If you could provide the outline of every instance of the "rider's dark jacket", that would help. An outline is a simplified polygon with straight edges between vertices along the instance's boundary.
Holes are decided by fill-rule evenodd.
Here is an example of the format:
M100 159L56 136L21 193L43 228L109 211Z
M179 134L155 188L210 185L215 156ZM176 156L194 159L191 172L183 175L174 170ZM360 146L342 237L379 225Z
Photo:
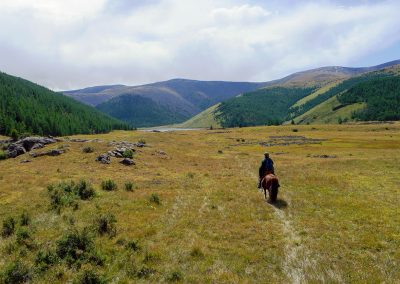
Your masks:
M274 164L271 158L265 158L262 162L260 167L259 170L259 175L260 177L265 174L265 172L269 171L273 173L274 173L274 168L273 164Z

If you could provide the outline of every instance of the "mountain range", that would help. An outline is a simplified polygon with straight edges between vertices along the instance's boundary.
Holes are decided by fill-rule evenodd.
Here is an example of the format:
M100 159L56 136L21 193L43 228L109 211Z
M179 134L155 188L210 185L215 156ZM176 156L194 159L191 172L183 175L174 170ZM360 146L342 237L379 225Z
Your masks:
M185 123L183 125L203 128L210 119L200 112L206 111L210 115L208 108L222 110L220 104L243 94L249 94L253 92L262 93L276 87L295 90L303 88L317 93L339 82L367 73L372 72L400 64L400 59L375 66L358 68L334 66L319 68L295 73L280 79L267 82L235 82L213 81L201 81L182 79L178 79L137 86L116 85L98 86L63 92L64 94L84 103L90 105L107 114L130 124L135 127L144 127ZM293 96L287 103L278 107L288 109L304 98ZM277 95L282 102L283 96L279 95L275 90L267 96L274 102ZM274 118L274 123L281 122L285 118L281 115ZM271 105L269 101L257 101L261 103ZM221 116L211 119L212 121L221 120ZM305 93L303 97L307 97L312 93ZM239 114L239 116L247 116L250 114ZM271 123L271 118L269 120L262 123ZM239 119L235 113L235 120ZM220 126L222 123L213 123ZM203 116L207 122L201 119ZM236 125L229 123L225 125ZM256 95L250 95L260 98ZM264 110L259 108L255 110Z

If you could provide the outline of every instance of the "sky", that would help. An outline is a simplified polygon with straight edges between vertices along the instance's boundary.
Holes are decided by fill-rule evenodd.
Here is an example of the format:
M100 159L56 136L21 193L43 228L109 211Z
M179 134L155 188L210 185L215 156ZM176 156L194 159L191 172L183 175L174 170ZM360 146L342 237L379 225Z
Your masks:
M293 0L87 0L0 0L0 71L27 79L55 90L66 90L98 85L111 84L135 85L177 78L204 80L248 81L267 81L283 77L294 72L325 66L371 66L400 58L400 1L336 0L311 1Z

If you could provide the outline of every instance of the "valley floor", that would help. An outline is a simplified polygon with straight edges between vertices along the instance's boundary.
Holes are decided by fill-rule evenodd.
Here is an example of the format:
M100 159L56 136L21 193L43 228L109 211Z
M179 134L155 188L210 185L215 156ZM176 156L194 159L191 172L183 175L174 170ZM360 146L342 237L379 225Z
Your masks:
M88 268L112 283L181 281L195 283L302 283L306 282L355 283L398 283L400 279L400 210L400 123L372 125L317 125L262 127L213 130L162 132L120 131L102 135L73 137L101 140L89 142L60 142L47 148L65 147L69 150L62 156L31 158L26 154L17 158L0 161L0 222L11 216L17 218L26 209L33 220L29 228L34 246L24 247L15 236L0 239L0 273L9 269L11 263L19 259L29 270L33 283L62 282L75 279ZM116 237L95 236L95 246L105 259L102 265L88 264L68 265L62 260L42 271L35 268L35 258L40 250L56 250L57 241L69 232L91 226L98 216L107 213L115 214L117 231ZM64 208L58 213L51 209L46 186L65 180L78 181L82 179L89 181L96 189L97 195L93 200L79 202L77 208ZM256 187L258 168L265 150L270 152L281 184L277 206L267 204ZM138 148L134 158L136 165L132 167L122 166L115 157L109 166L94 161L98 155L112 149L107 142L114 140L135 142L144 138L148 147ZM117 191L104 191L100 189L101 181L112 178L118 185ZM125 244L133 240L139 245L140 250L130 251ZM125 191L123 184L130 181L135 185L133 192ZM89 145L95 149L94 153L84 154L82 148ZM152 193L160 198L160 204L151 201ZM31 159L31 163L20 163L27 158Z

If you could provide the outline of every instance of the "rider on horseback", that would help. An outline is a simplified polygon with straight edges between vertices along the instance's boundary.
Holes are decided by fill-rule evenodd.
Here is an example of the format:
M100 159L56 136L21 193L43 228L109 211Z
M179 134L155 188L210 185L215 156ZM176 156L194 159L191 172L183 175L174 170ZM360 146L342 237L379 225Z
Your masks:
M261 164L260 168L259 169L259 181L258 188L261 188L261 182L264 177L269 174L274 174L274 164L273 160L269 157L269 153L265 152L264 155L265 157Z

